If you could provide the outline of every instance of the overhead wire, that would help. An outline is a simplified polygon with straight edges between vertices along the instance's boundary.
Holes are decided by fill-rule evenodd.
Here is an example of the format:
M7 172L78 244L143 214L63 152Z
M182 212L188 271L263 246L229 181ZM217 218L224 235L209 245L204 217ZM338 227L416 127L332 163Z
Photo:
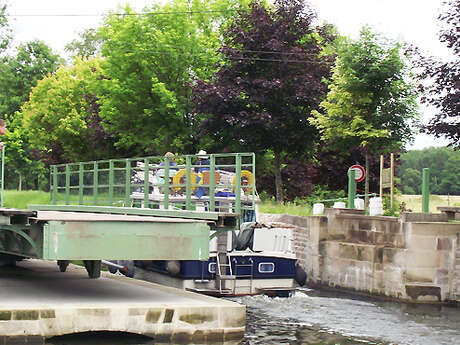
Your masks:
M213 50L187 51L183 46L173 45L165 45L164 47L170 50L160 50L153 48L151 49L130 47L130 49L123 49L123 46L118 46L114 49L119 49L126 53L136 53L142 51L144 52L172 54L178 52L185 54L192 55L206 55L210 53L217 52ZM261 54L271 54L279 56L297 56L318 58L319 54L315 53L305 52L287 52L272 50L254 50L248 49L230 48L225 49L237 54L244 54L248 53ZM273 60L272 58L264 57L255 57L262 60ZM308 61L309 60L301 59L302 60L296 59L298 60L291 60L298 62ZM221 54L225 55L225 53L221 51L217 51ZM240 58L248 58L247 56L243 56ZM287 60L278 60L281 61L289 61ZM229 59L228 55L225 56ZM234 56L233 58L239 58Z
M110 12L102 14L53 14L49 13L35 14L5 14L5 16L10 17L95 17L107 15L124 16L131 16L154 15L175 15L179 14L183 15L196 14L222 13L230 12L245 11L240 9L230 9L226 10L217 10L195 11L183 11L149 12L123 13L112 13Z
M197 56L209 54L209 52L198 52L200 51L192 52L182 51L182 53L179 49L173 50L161 50L141 49L136 50L118 50L124 54L148 53L157 54L164 54L164 55L177 53L181 55L193 56ZM225 55L225 59L230 60L262 61L267 62L273 62L296 63L307 63L313 61L313 59L308 60L306 59L302 60L284 59L268 58L258 57L238 56L234 56L230 57ZM319 57L316 55L312 54L313 57ZM273 52L267 52L270 53L275 53ZM240 52L245 52L244 50Z
M285 52L277 50L260 50L242 49L230 47L227 47L226 50L229 50L233 52L250 53L272 54L287 55L301 55L299 54L306 56L315 56L315 58L318 54L307 52L309 53L303 52ZM173 49L178 50L183 48L182 46L174 45L170 45L168 44L164 46Z
M195 11L146 12L126 13L108 13L108 14L118 16L131 16L154 15L181 15L213 13L224 13L228 12L245 11L240 9L230 9L226 10L217 10ZM103 16L107 14L6 14L4 16L15 17L90 17ZM291 56L294 55L298 55L318 57L318 55L313 53L290 52L255 50L236 49L230 48L232 51L236 51L240 53L271 54L282 55L282 56L287 55ZM302 63L309 62L309 60L301 60L281 59L254 57L230 57L226 56L226 59L231 60L247 60L271 62ZM156 51L144 49L142 50L146 52L159 53L165 54L174 52L162 51ZM136 50L134 51L126 51L126 53L132 53L140 51ZM183 52L186 54L192 55L196 53L188 52ZM198 54L208 54L208 52L198 52ZM177 46L169 46L171 47L182 48Z

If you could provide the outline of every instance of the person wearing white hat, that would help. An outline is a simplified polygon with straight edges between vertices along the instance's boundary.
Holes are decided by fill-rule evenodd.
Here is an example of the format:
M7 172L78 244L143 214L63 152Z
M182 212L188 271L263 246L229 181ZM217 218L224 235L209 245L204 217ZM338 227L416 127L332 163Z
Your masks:
M200 172L200 173L207 170L210 170L210 166L209 168L210 163L209 156L208 156L206 151L202 150L199 150L198 154L197 152L198 159L198 163L197 161L196 165L204 165L204 167L197 167L195 168L195 172Z

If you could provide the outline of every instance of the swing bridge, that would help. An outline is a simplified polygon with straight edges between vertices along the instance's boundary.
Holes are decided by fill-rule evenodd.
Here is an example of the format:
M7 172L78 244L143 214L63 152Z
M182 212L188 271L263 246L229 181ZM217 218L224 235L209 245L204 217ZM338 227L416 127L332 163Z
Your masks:
M0 208L0 262L13 262L28 258L47 260L56 260L61 271L65 271L71 260L82 260L90 278L99 278L102 260L208 260L210 235L217 236L223 232L236 229L244 218L250 220L254 215L257 198L255 184L255 155L251 153L234 153L229 154L209 154L204 157L193 155L184 155L172 157L149 157L107 160L54 165L50 167L51 205L30 205L28 209ZM2 199L3 203L3 171L2 167Z

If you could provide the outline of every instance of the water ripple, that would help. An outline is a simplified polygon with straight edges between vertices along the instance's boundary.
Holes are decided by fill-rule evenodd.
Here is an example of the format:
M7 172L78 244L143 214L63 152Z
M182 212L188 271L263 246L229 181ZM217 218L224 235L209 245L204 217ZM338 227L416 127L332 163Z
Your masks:
M377 344L422 345L428 344L441 345L460 344L460 309L451 307L424 305L414 305L402 303L377 301L335 293L327 293L306 289L302 292L298 291L292 298L270 298L265 296L245 297L234 300L247 305L247 335L241 345L248 345L265 344L263 345L288 344L294 345L313 344L323 345L330 344Z

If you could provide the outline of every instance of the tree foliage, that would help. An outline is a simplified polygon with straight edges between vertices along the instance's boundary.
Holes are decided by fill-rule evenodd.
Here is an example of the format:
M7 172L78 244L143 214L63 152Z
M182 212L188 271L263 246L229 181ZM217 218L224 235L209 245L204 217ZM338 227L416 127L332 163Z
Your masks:
M43 78L33 90L29 101L23 106L22 111L24 118L24 127L34 147L39 150L48 163L61 163L67 161L76 161L106 158L115 154L113 150L113 140L102 128L99 113L99 106L97 94L98 85L104 77L100 65L100 60L96 58L88 59L76 58L73 67L61 66L54 74Z
M12 120L14 113L20 109L24 102L28 100L31 89L36 85L38 80L49 74L54 72L58 67L60 61L60 57L52 52L51 48L43 42L38 40L21 44L18 48L15 56L6 56L0 63L0 115Z
M75 39L73 40L65 46L64 50L70 53L73 58L77 56L86 58L93 57L100 53L101 48L103 41L101 36L97 29L90 28L82 31L79 35L79 39Z
M449 194L454 195L460 195L460 152L447 148L426 148L428 149L409 151L402 156L402 164L400 169L401 185L402 192L406 194L421 194L422 171L425 167L430 169L430 193L435 194L445 195Z
M410 125L417 114L416 108L415 89L407 80L408 73L401 55L401 46L397 44L388 44L377 35L371 32L369 28L364 27L358 40L345 43L339 52L327 99L321 103L322 112L313 112L313 117L309 120L321 131L322 139L337 147L342 147L346 150L352 146L361 146L371 151L381 147L386 147L388 151L400 147L405 143L411 140L413 135Z
M327 88L322 80L330 76L330 59L326 56L321 56L324 46L333 39L326 27L316 28L312 25L316 14L302 1L290 1L278 0L271 9L259 1L252 2L249 11L241 12L227 29L221 50L225 62L210 80L199 80L194 88L193 101L195 105L195 113L200 116L205 113L206 118L201 124L201 137L206 135L223 148L241 149L258 152L271 151L273 156L277 200L283 200L282 189L281 160L283 155L291 155L302 154L313 144L317 129L310 125L307 119L311 111L318 107L321 97L325 95Z
M411 127L411 122L417 115L416 97L415 88L407 81L408 72L403 59L400 45L387 42L377 35L371 32L368 27L363 27L358 40L345 42L339 51L334 72L327 97L321 104L322 112L315 111L309 121L316 126L321 133L322 139L332 148L338 148L346 151L354 147L361 146L364 150L366 175L365 186L365 198L366 206L368 201L370 168L369 155L375 153L383 153L398 149L413 138Z
M8 20L6 16L6 11L7 5L2 2L4 1L0 1L0 57L7 48L11 40L11 30L9 26Z
M446 11L439 16L439 20L443 23L444 27L441 31L439 37L441 42L445 43L452 52L453 57L452 61L444 62L432 57L420 57L418 63L422 68L423 71L419 74L419 78L423 81L420 85L421 90L426 91L422 101L437 108L437 113L424 128L425 132L432 134L436 137L446 137L450 142L451 146L460 148L460 41L460 0L445 1Z
M13 125L11 130L9 130L3 135L1 139L5 144L5 188L10 189L18 188L18 190L27 189L42 189L47 184L48 178L48 174L44 162L40 160L31 146L27 137L21 127ZM15 120L19 120L17 117Z
M103 39L102 53L104 57L103 67L106 78L103 84L104 91L101 101L101 114L106 130L116 137L116 146L130 150L133 154L152 153L162 153L169 150L186 152L192 150L192 135L195 123L190 116L190 84L194 77L207 78L214 71L213 67L218 59L217 52L220 36L217 26L234 13L230 10L238 7L239 1L223 0L206 1L200 0L175 0L164 5L155 5L144 10L151 15L136 16L128 6L124 10L126 15L119 16L113 13L108 15L100 32Z
M18 45L14 55L3 57L0 61L0 114L7 122L8 132L0 139L5 142L7 187L30 188L38 188L40 182L36 179L39 175L43 177L44 168L42 163L38 162L22 126L22 116L18 112L23 104L29 99L30 92L40 79L56 70L61 59L42 41L32 41Z

